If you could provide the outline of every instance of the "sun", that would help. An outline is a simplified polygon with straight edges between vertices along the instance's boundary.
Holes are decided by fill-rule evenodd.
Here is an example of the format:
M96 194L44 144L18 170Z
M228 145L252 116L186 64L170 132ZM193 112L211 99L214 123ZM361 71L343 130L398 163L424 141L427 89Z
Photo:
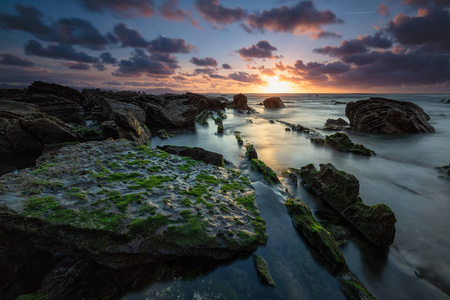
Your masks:
M268 82L268 86L263 87L263 91L266 93L286 93L290 91L291 87L289 82L285 82L279 81L277 77L273 76L274 77L268 77L266 81Z

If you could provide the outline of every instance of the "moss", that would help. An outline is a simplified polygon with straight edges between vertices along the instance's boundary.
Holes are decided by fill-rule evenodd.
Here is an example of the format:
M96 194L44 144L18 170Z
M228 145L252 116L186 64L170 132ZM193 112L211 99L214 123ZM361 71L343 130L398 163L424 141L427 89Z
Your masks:
M217 113L219 117L219 118L224 119L228 118L227 117L221 110L218 110Z
M224 129L223 125L218 125L217 129L217 133L219 134L223 134L224 133Z
M122 222L124 216L121 214L117 214L110 212L108 212L102 209L98 210L93 210L89 211L82 209L78 211L73 209L64 209L60 207L52 211L51 211L45 219L50 222L58 224L67 224L75 227L84 228L102 229L106 230L113 231L117 230Z
M188 199L190 198L185 197L181 203L182 204L186 206L191 206L192 204L192 202Z
M266 231L266 224L264 219L259 216L256 216L255 218L251 220L251 224L253 225L255 233L256 233L257 237L257 241L261 244L265 244L267 240L268 237Z
M340 278L339 281L341 285L341 289L349 300L370 299L374 300L375 298L364 286L355 276L350 276L350 278Z
M16 300L47 300L51 298L48 295L40 293L35 293L33 294L24 294L17 297Z
M167 182L173 180L173 178L169 176L165 175L153 175L155 176L150 176L146 179L139 179L135 180L135 184L133 185L128 186L128 188L133 189L143 188L147 190L152 190L153 187L162 187L162 183Z
M151 163L151 161L150 160L136 159L138 160L134 160L126 162L126 163L130 165L145 166Z
M167 139L173 136L172 135L172 134L167 133L165 129L160 129L158 132L159 137L162 139Z
M202 195L207 193L207 187L206 185L196 184L195 186L190 188L187 190L181 191L180 194L196 196L197 197L201 197Z
M107 181L108 182L123 182L127 180L134 179L138 177L142 177L143 175L137 172L125 173L118 173L114 172L114 173L105 174L103 173L99 173L96 177L99 179L103 179Z
M351 140L345 133L338 132L334 134L329 136L326 136L325 141L326 144L335 149L342 152L351 152L357 154L368 156L375 154L375 152L374 151L364 147L363 145L358 144L354 144Z
M252 194L244 197L240 197L236 198L236 202L252 212L255 216L257 214L256 211L256 205L255 196L256 195Z
M257 172L261 173L268 184L279 184L280 182L277 176L274 171L263 162L261 160L257 159L252 159L251 162L251 166L252 170L259 171Z
M87 195L83 192L69 192L65 194L72 199L78 200L83 202L87 202L88 200L88 199Z
M191 246L196 246L208 244L214 242L214 238L209 236L206 232L206 228L207 222L199 216L194 216L189 218L185 224L181 225L173 226L169 226L164 236L164 240L171 243L184 247Z
M150 234L154 233L157 229L170 223L169 219L167 216L160 214L155 215L157 216L149 216L145 219L136 219L131 222L128 226L128 230L132 233L137 233Z
M158 208L154 206L149 204L146 202L144 202L141 206L140 210L139 208L139 213L142 214L148 214L152 215L156 214L156 209Z
M111 169L120 169L121 167L121 165L116 162L111 162L113 163L108 163L108 167Z
M137 203L139 204L142 203L143 198L141 194L137 193L137 194L118 195L116 194L109 197L108 200L109 200L114 203L116 207L121 213L125 213L127 210L130 204Z
M259 278L264 284L267 284L271 286L275 286L275 284L270 273L268 265L266 261L261 257L255 254L253 256L253 262Z
M220 207L221 210L225 212L229 212L229 208L224 204L221 204Z
M59 202L53 197L49 196L45 197L29 197L24 207L24 214L27 216L33 217L41 215L48 211L56 208L59 206Z
M45 172L49 169L57 165L57 161L52 160L40 166L36 169L30 172L30 174L41 174Z
M243 184L245 184L249 186L251 186L251 183L248 177L243 176L242 175L239 179L245 183Z
M217 185L219 184L219 180L215 177L207 174L202 173L196 176L196 178L197 181L203 181L207 184L212 185Z
M232 183L225 184L222 186L221 186L220 190L226 192L231 191L238 190L242 192L246 191L245 190L245 187L241 184L233 181Z
M258 157L256 150L252 144L248 144L246 147L246 151L245 155L248 160L257 159Z

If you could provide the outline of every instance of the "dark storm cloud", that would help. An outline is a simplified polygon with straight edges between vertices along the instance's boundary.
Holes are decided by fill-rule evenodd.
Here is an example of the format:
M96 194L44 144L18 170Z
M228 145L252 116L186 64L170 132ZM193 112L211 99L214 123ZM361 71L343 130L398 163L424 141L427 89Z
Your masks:
M222 63L222 68L225 69L232 69L232 66L230 64L226 63L224 63L223 65Z
M117 59L113 57L112 56L110 52L105 52L101 54L100 57L102 61L102 63L107 64L115 64L117 63Z
M100 84L104 85L117 86L121 86L122 84L122 83L115 81L111 81L109 82L104 82Z
M341 38L341 35L333 32L323 31L320 32L316 35L314 36L317 38Z
M20 66L29 67L34 65L34 63L26 59L21 58L13 54L0 54L0 64L7 65L13 65Z
M312 76L316 76L322 74L339 74L347 72L350 70L350 66L343 63L339 61L338 62L328 63L310 62L305 65L302 60L297 60L293 67L289 68L295 72L292 73L301 74L307 74Z
M446 0L404 0L403 3L407 5L410 5L420 7L433 6L450 7L450 1Z
M136 49L132 55L133 56L126 60L120 60L118 64L119 68L113 73L114 76L125 77L140 77L145 75L152 76L165 76L174 74L175 69L179 68L177 62L167 63L158 59L158 57L150 56L146 55L142 49ZM169 57L165 57L166 61Z
M214 67L218 65L218 63L216 60L216 59L210 57L202 58L192 57L190 61L192 63L197 66L212 66Z
M186 41L184 39L172 38L168 38L160 36L153 40L148 43L148 47L149 51L153 51L167 53L188 53L197 48L190 44L186 44Z
M107 69L106 68L104 64L100 63L95 63L94 62L93 67L99 71L103 71Z
M179 0L167 0L158 7L161 14L163 18L174 21L178 21L189 20L192 24L192 25L196 27L198 26L198 22L192 18L192 17L191 13L180 8L179 7Z
M124 23L119 23L115 25L113 30L116 38L121 44L122 47L145 48L148 46L148 42L144 39L138 31L133 29L129 29Z
M98 58L90 56L83 52L76 51L72 46L68 45L62 45L50 44L46 49L38 42L34 40L29 40L25 46L24 52L28 55L34 55L38 56L51 58L56 59L62 59L75 61L79 62L92 63L98 62Z
M194 74L204 74L211 75L217 72L213 69L207 68L198 68L194 70Z
M321 32L321 26L330 24L343 23L331 10L318 11L317 9L312 1L303 1L291 6L283 6L260 12L256 12L250 15L247 21L248 30L264 32L265 30L281 32L299 33L300 34L308 32Z
M418 16L407 16L401 13L394 17L394 19L388 23L387 30L396 38L398 42L404 45L421 47L422 50L431 51L437 51L450 52L450 13L448 10L439 8L421 8L419 12Z
M64 65L69 68L71 69L80 70L90 70L90 66L88 64L84 63L65 63Z
M254 59L252 58L268 58L272 59L279 58L282 56L277 56L273 54L273 51L277 51L277 48L273 46L266 40L262 40L257 43L257 44L247 48L243 47L240 49L236 51L243 59L249 61Z
M210 74L209 77L215 79L228 79L228 77L216 74Z
M145 17L150 17L154 15L154 0L78 0L85 8L91 11L102 13L108 11L119 17L126 18L132 18L140 16Z
M261 85L266 85L267 83L261 79L259 75L255 74L251 74L244 72L237 72L230 74L228 77L236 81L250 84L251 83Z
M53 23L49 26L45 24L41 21L42 13L32 6L24 6L18 3L15 8L19 15L10 15L0 13L0 28L15 30L20 30L32 34L37 38L45 41L62 43L72 45L78 45L92 49L97 50L103 49L105 45L110 41L104 36L89 22L85 20L77 18L62 18Z
M241 7L233 8L228 8L221 5L219 0L198 0L195 2L195 6L202 16L205 19L220 28L222 24L223 25L229 25L236 22L240 21L246 18L247 14Z

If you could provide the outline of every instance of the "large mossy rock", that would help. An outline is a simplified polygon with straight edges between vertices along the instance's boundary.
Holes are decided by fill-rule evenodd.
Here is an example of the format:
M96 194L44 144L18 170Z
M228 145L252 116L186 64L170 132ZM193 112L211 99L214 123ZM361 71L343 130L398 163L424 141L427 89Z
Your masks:
M372 150L367 148L360 144L354 144L351 140L345 133L338 132L330 136L326 136L325 140L325 144L326 144L335 149L342 152L352 152L352 153L366 156L370 156L376 153Z
M396 218L392 210L386 204L377 204L372 206L368 206L364 204L359 196L359 180L353 175L337 169L331 163L321 164L319 172L312 164L302 167L299 173L306 186L315 193L320 196L350 222L374 244L378 246L388 246L394 243Z
M162 146L157 146L157 148L168 153L183 156L189 157L193 159L217 166L223 166L224 162L223 155L215 152L209 151L199 147L178 146L170 145L166 145Z
M91 142L68 146L55 152L49 152L38 160L36 168L22 170L16 174L6 174L0 178L0 226L5 230L20 232L41 249L51 252L64 252L69 255L84 256L104 265L114 268L124 268L146 262L170 260L182 257L208 258L222 260L253 251L267 240L264 220L260 218L255 199L255 192L248 179L237 172L178 156L123 140L113 141Z
M361 100L354 102L349 102L346 107L345 113L350 122L351 128L360 131L372 133L387 134L418 133L430 133L435 132L434 127L429 123L430 117L424 112L422 108L412 102L392 100L379 97L372 97L367 100Z
M256 171L262 174L265 180L269 185L274 184L279 184L280 182L275 172L268 166L262 161L258 159L252 159L251 162L251 166L252 170Z

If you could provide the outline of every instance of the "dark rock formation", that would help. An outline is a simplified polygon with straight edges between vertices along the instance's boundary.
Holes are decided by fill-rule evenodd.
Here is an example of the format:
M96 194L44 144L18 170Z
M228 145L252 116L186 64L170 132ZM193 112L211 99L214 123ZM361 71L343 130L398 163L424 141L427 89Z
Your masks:
M217 127L217 133L219 134L223 134L224 132L224 126L221 124L220 123Z
M194 106L188 103L186 103L186 99L177 99L167 100L162 98L148 103L146 103L144 109L146 113L146 123L148 126L181 127L194 126L196 117L198 114L198 109Z
M22 95L26 92L24 90L18 89L0 89L0 99L8 99L17 97Z
M337 118L339 119L327 119L326 123L325 121L325 126L330 126L328 125L335 126L348 126L349 124L348 122L341 118Z
M192 93L180 94L182 95L174 94L166 94L161 96L167 100L180 100L187 101L187 103L196 107L199 112L205 110L216 110L225 109L225 108L229 101L225 98L221 97L213 97Z
M264 107L267 108L284 108L286 107L283 102L279 97L272 97L265 99L263 102Z
M218 166L223 166L224 162L223 155L210 151L204 149L199 147L176 146L170 145L166 145L162 146L157 146L157 148L166 152L177 155L190 157L196 160L205 162L206 163Z
M28 94L9 99L17 102L28 103L33 104L38 106L40 111L49 115L50 116L55 117L65 122L82 123L83 121L82 114L83 116L83 109L77 102L70 100L61 97L48 94L39 94L33 95Z
M261 257L255 254L253 256L253 262L259 278L262 283L266 285L273 286L275 286L275 284L270 273L268 265L266 261Z
M121 139L123 138L128 140L137 142L139 144L144 144L150 141L151 137L150 133L145 131L145 130L141 125L139 121L135 118L133 114L128 112L126 113L118 111L114 115L114 120L106 121L101 124L104 139L105 138Z
M275 172L262 161L258 159L252 159L251 162L251 166L252 170L256 171L262 174L265 180L269 185L274 184L279 184L280 182Z
M233 100L232 108L234 109L245 110L249 110L250 108L247 103L247 98L245 95L241 94L236 94L238 95L234 95Z
M76 90L72 88L52 83L48 83L39 81L33 81L26 91L27 94L44 94L57 96L75 102L81 106L81 107L85 107L88 103L85 97L81 93Z
M117 113L132 114L137 121L144 125L146 119L146 115L144 110L137 106L129 103L114 100L105 98L97 95L94 99L95 104L91 111L92 119L102 122L107 121L114 120Z
M368 206L364 204L359 196L359 180L353 175L336 169L332 164L320 164L320 169L318 172L312 164L302 167L300 171L300 175L307 187L320 196L350 222L374 244L378 246L388 246L393 243L395 235L395 227L396 219L394 214L390 208L384 204L377 204L372 206Z
M372 133L389 134L416 133L428 133L435 132L434 127L427 122L431 118L424 112L422 108L412 102L392 100L383 98L373 97L367 100L361 100L354 102L349 102L346 107L346 115L350 121L351 128L360 131Z
M206 125L209 123L207 122L208 118L213 114L211 112L207 110L204 110L196 116L195 121L195 122L201 124Z
M257 152L253 145L254 144L248 144L246 147L246 151L245 155L248 160L257 159L258 157Z
M339 132L325 137L325 144L339 151L344 152L351 152L357 154L368 156L375 155L375 152L372 150L367 148L360 144L354 144L348 136L344 133Z

